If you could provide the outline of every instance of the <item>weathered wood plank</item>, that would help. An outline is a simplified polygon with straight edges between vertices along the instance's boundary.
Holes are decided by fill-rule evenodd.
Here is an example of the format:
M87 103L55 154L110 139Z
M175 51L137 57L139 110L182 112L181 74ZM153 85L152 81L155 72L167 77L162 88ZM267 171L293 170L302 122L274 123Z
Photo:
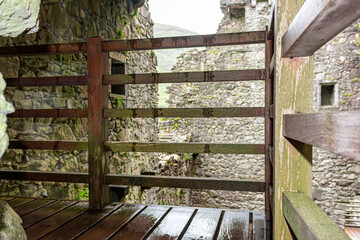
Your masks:
M253 212L253 218L252 222L253 226L253 239L256 240L261 239L261 240L265 239L265 216L264 212Z
M32 198L16 198L12 199L6 202L13 208L15 208L22 205L32 201L34 201L34 199Z
M221 214L221 210L215 209L198 209L197 213L196 214L190 224L184 235L181 239L187 240L198 239L206 240L210 240L214 239L214 237L218 222Z
M16 109L14 113L7 115L8 118L87 118L89 112L85 109Z
M28 141L13 140L9 141L9 149L29 149L50 150L76 150L80 151L85 150L83 151L88 150L88 147L87 142L75 141Z
M22 205L14 209L16 213L20 216L24 215L37 209L47 205L56 201L57 200L41 199L35 199L35 200Z
M297 239L316 240L326 240L351 239L318 207L307 194L299 192L284 192L283 195L283 212L286 219Z
M38 181L59 182L82 183L88 183L89 181L89 177L87 173L73 173L51 172L47 172L31 171L9 170L0 170L0 179L14 180L31 181Z
M142 239L149 230L160 221L165 214L169 211L170 207L160 206L149 206L127 225L122 229L118 232L114 233L111 238L112 240L133 239Z
M225 211L225 213L222 222L219 234L217 239L222 240L245 240L249 239L249 212L231 211Z
M289 28L283 36L282 39L282 57L296 57L311 56L317 50L360 17L360 1L356 0L314 0L310 1L306 1L292 22Z
M88 156L90 183L89 181L89 205L91 209L101 209L107 205L109 201L109 188L103 184L103 175L107 170L106 158L104 148L104 142L107 138L107 122L103 118L103 109L107 107L108 99L107 87L103 87L102 82L102 78L104 74L107 74L108 53L102 52L101 41L100 37L88 38L88 50L87 54L88 66L88 147L89 151Z
M13 87L40 86L64 86L83 85L87 85L87 76L57 76L55 77L40 77L18 78L6 78L5 80L8 88L9 87Z
M305 0L292 1L284 0L278 0L276 9L275 32L275 52L274 91L275 91L274 100L275 107L274 124L274 146L275 152L273 160L274 177L273 188L273 218L272 239L292 239L291 233L284 218L282 211L282 191L301 191L307 193L310 197L312 193L312 172L311 168L312 162L312 147L304 144L294 145L283 137L282 131L283 121L283 114L301 112L305 113L312 111L313 95L313 69L314 65L312 57L306 58L281 58L281 43L280 39L288 28L291 22L301 7ZM271 238L269 235L265 238Z
M212 153L235 154L264 154L264 144L234 144L198 143L174 143L154 142L150 143L138 142L113 142L109 141L105 143L105 150L108 151L131 152L158 152L181 153Z
M265 80L265 69L257 69L255 70L242 70L220 71L193 72L185 72L163 73L134 74L114 75L105 75L103 80L103 84L108 85L133 84L146 84L173 83L198 82L214 82L237 81L261 80Z
M0 50L0 57L21 56L44 55L55 54L66 54L81 53L86 52L86 42L79 42L77 43L73 43L51 44L37 45L25 46L5 47L1 47Z
M109 184L126 185L130 185L148 187L171 187L178 188L201 189L223 190L236 191L242 191L261 192L265 191L265 181L249 180L226 179L212 178L182 177L157 176L135 175L128 175L106 174L105 177L105 183Z
M167 239L178 239L178 238L195 210L196 209L188 208L173 208L166 216L162 221L146 239L158 240Z
M145 39L118 40L114 41L102 41L102 47L104 51L127 51L146 50L161 49L180 48L199 47L214 46L231 45L252 44L265 43L265 31L259 31L257 32L249 32L231 33L223 34L201 35L186 36Z
M84 202L78 202L78 203L65 209L54 215L25 229L26 235L27 233L28 240L37 239L38 239L45 236L49 233L53 231L75 218L79 216L88 210L88 204Z
M104 109L104 117L107 118L147 118L170 117L176 117L197 118L208 117L206 118L214 117L218 118L233 117L265 117L265 109L262 107L242 107L238 108L168 108L146 109Z
M351 111L347 112L327 113L303 114L292 114L284 115L284 124L283 133L285 137L311 145L355 159L360 161L360 111Z

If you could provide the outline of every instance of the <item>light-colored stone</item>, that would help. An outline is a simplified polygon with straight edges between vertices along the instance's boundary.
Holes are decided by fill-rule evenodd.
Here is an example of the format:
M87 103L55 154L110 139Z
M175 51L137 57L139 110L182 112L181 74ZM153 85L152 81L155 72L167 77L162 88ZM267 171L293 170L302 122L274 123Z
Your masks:
M27 239L26 234L22 226L22 220L18 215L9 205L9 204L4 201L0 199L0 239L5 240L25 240Z

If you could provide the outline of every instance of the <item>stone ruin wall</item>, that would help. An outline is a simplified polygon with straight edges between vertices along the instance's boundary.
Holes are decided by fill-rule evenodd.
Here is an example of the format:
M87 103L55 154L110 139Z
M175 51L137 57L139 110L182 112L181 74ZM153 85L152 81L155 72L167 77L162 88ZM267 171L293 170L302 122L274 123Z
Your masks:
M8 46L85 41L88 37L97 36L110 40L126 38L148 38L153 36L153 23L148 12L148 3L131 14L128 10L128 1L100 1L99 5L92 5L86 0L77 1L69 0L43 0L40 7L39 20L39 32L27 35L21 35L16 38L0 38L0 46ZM66 54L66 55L0 58L0 71L7 77L73 76L87 74L86 54ZM88 172L87 151L75 151L71 152L57 151L16 150L12 149L6 152L1 162L1 169L64 172ZM7 100L13 104L17 109L62 108L82 109L87 108L87 86L60 86L58 87L34 87L8 88L4 91ZM7 132L10 139L29 140L87 140L87 119L33 119L8 119L8 127ZM0 191L2 195L62 198L78 198L78 189L84 187L80 184L14 181L2 181L0 185ZM156 136L156 126L153 119L112 119L109 124L109 139L115 141L153 141ZM155 107L157 102L157 86L151 85L127 86L125 95L109 94L109 105L114 108L123 107ZM112 173L140 174L140 170L153 169L153 157L149 154L135 153L110 153L110 169ZM139 51L135 52L124 53L127 73L136 73L155 72L156 58L150 51ZM139 187L133 187L127 197L128 201L144 202L148 194L143 194Z

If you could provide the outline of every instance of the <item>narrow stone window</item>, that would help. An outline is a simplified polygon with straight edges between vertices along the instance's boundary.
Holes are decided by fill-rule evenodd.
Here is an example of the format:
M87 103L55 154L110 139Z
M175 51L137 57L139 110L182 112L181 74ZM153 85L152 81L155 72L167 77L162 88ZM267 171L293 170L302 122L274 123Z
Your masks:
M125 64L121 62L118 62L112 61L111 66L111 73L112 75L117 74L125 74ZM125 95L126 92L125 85L111 85L111 93L121 95Z
M335 84L321 84L320 87L321 97L320 102L322 107L323 106L335 105L336 101L335 97L336 97L335 91L336 89Z

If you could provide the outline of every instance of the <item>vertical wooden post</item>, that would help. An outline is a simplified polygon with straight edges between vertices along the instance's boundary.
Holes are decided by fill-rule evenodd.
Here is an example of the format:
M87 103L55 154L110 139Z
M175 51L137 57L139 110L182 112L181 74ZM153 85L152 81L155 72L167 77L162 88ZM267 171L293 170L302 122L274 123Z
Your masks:
M92 209L101 209L108 204L109 198L109 190L108 186L104 185L104 174L108 171L104 147L104 142L107 137L107 126L106 121L103 117L103 109L106 108L108 102L107 95L107 88L102 86L102 77L108 71L107 68L108 63L107 56L108 54L102 51L101 40L98 36L94 38L89 38L87 42L88 81L88 147L89 151L88 155L89 173L89 207Z
M292 239L291 233L283 215L282 199L284 191L300 191L305 193L311 197L312 189L312 147L308 145L289 141L283 137L283 114L292 113L307 113L312 111L313 87L313 57L295 58L281 58L281 39L283 35L296 15L305 0L292 1L284 0L278 0L275 17L275 39L276 63L274 83L275 93L275 111L274 140L275 156L273 161L274 169L274 192L273 239Z
M271 164L270 157L270 148L273 143L273 125L272 127L273 122L270 116L270 107L273 102L273 80L270 75L270 64L273 53L273 40L269 39L269 35L267 30L266 34L265 53L265 67L266 71L265 88L265 182L266 186L265 193L265 212L267 235L271 232L271 215L270 192L270 186L272 186L272 174L273 168Z

